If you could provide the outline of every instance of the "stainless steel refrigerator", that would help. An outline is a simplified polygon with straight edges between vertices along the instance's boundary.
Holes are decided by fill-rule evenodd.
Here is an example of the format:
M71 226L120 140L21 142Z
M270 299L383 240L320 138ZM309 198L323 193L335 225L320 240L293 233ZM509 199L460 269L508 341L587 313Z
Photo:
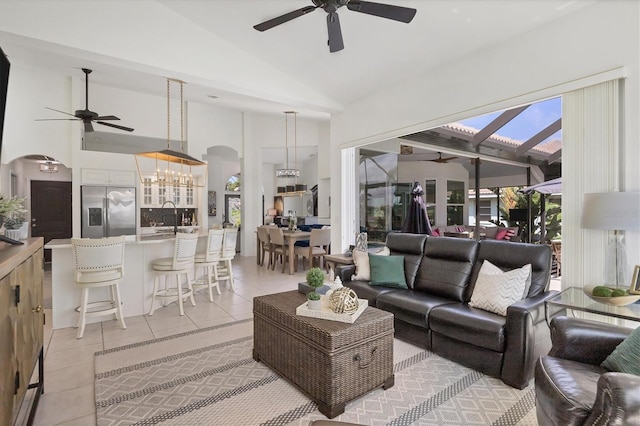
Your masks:
M86 238L98 238L123 235L136 235L136 187L87 186L81 186L82 224L81 237Z

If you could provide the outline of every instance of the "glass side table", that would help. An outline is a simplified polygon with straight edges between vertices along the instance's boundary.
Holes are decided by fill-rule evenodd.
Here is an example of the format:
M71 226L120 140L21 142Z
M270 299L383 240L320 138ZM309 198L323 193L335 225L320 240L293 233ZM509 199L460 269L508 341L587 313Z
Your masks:
M552 317L563 311L568 310L579 311L602 315L627 320L636 321L640 322L640 303L636 303L625 306L614 306L601 303L595 301L590 298L584 293L582 288L576 287L569 287L554 297L551 298L545 302L545 315L547 323L550 324Z

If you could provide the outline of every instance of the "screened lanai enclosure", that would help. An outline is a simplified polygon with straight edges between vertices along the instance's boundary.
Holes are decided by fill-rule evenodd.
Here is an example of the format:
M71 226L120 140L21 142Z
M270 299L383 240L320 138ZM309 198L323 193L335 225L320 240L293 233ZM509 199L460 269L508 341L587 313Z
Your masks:
M537 242L560 237L561 216L560 194L548 199L544 217L540 217L540 201L538 196L517 193L518 189L561 176L561 98L554 98L532 104L497 112L359 148L359 227L361 232L368 232L368 241L384 243L387 233L400 231L410 205L414 183L419 183L424 190L424 200L432 229L454 228L470 230L496 226L517 226L525 241Z

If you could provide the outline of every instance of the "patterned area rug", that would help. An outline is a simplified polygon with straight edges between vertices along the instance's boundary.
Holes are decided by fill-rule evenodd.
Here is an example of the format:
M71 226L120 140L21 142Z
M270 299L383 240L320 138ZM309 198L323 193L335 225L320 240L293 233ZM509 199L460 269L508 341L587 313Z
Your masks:
M95 353L95 388L97 424L101 426L130 424L217 425L308 425L311 420L327 418L317 410L316 405L292 385L268 368L252 359L253 320L245 320L120 347ZM520 391L504 385L501 381L462 366L397 339L394 343L395 385L386 391L380 388L348 404L345 413L333 419L367 425L537 425L534 406L534 392L532 386Z

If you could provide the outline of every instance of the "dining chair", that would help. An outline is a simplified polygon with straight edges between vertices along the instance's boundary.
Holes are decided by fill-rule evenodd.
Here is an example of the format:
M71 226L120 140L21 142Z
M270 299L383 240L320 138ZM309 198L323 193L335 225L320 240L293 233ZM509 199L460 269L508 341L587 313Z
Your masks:
M311 268L313 265L313 260L317 258L319 262L320 269L324 267L324 256L329 253L329 246L331 242L331 230L327 228L328 229L312 229L310 234L309 243L309 247L294 247L294 254L296 255L295 266L295 270L297 270L298 257L302 257L303 271L305 268L305 259L309 259L309 264Z
M220 295L218 266L222 256L224 232L222 229L210 229L208 233L206 249L202 252L197 252L194 259L194 280L192 285L194 293L207 287L210 302L213 302L213 288L215 288L218 295ZM199 268L202 268L204 275L199 278L197 274Z
M235 258L238 232L238 228L234 227L232 228L224 228L223 243L221 258L219 264L218 279L221 281L228 281L230 289L235 292L232 264L232 260Z
M166 306L173 299L177 300L179 307L180 316L184 315L183 299L189 298L192 306L196 306L194 301L192 283L189 277L189 272L193 269L194 265L198 236L196 233L177 233L175 237L174 252L173 256L154 260L151 267L155 271L154 286L149 316L153 315L155 308L155 302L157 298L163 301L162 306ZM175 276L176 280L176 288L171 288L167 287L167 276ZM159 289L159 278L164 276L164 289ZM183 275L185 279L186 289L184 288L180 278Z
M282 228L276 227L269 227L268 231L269 231L270 242L271 248L272 262L271 266L273 271L275 268L276 258L279 257L282 259L282 271L284 274L288 258L288 248L285 242L284 233Z
M258 238L260 246L260 265L263 266L264 264L264 258L265 254L269 253L269 259L267 267L271 266L272 260L272 256L270 239L269 235L268 226L259 226L257 229Z
M118 285L124 276L124 253L125 241L124 236L97 239L79 238L72 238L73 257L75 261L74 284L81 289L80 306L76 309L79 313L77 338L82 339L85 328L87 317L92 317L115 314L116 318L120 323L121 329L126 329L123 315L121 298ZM89 290L102 287L109 287L110 293L110 299L106 300L89 302Z

